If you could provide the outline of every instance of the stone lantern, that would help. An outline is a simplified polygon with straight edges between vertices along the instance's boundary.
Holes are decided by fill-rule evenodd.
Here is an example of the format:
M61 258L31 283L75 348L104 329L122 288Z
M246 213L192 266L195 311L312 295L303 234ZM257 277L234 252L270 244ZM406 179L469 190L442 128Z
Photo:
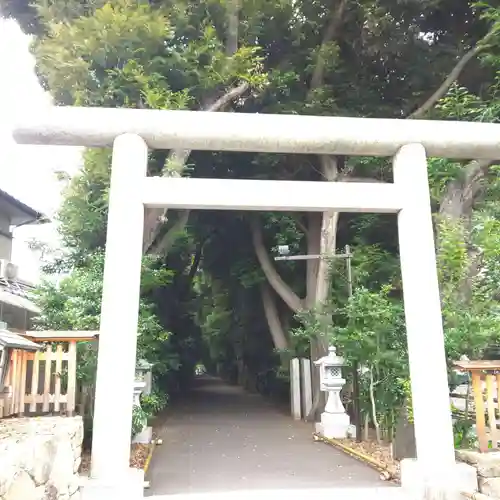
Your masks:
M133 406L141 407L140 401L140 397L142 393L146 393L147 383L147 379L146 381L148 371L150 372L151 365L144 360L139 360L136 366L136 370L133 389Z
M140 397L146 385L145 381L140 380L136 380L134 381L133 394L133 406L139 406L140 408Z
M153 365L142 359L137 362L133 391L133 406L141 407L140 398L141 394L149 395L151 391L152 380L151 375L151 369ZM134 436L132 442L135 443L141 443L146 444L151 442L152 436L152 427L145 425L142 431Z
M327 438L346 438L350 427L350 420L341 401L340 393L346 381L342 376L342 368L344 365L344 359L336 354L336 348L332 346L329 349L328 355L316 361L315 365L319 367L320 373L320 387L321 391L327 392L327 400L325 410L321 415L321 422L316 424L316 432Z
M144 382L143 391L141 392L147 395L151 394L152 388L152 370L153 364L143 359L139 359L136 365L136 381L139 382L139 381Z

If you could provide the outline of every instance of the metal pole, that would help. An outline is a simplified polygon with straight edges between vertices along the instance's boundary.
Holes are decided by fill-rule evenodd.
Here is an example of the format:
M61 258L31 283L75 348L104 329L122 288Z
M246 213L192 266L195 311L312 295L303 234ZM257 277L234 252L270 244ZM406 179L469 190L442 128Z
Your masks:
M345 245L345 249L346 267L348 287L348 298L352 297L353 293L352 274L352 266L351 264L352 256L349 245Z
M304 260L323 259L330 260L328 259L343 258L350 258L350 254L344 253L342 254L330 254L332 255L324 254L323 255L317 254L296 255L294 256L278 256L274 258L275 261L279 261L284 260L284 261L293 260ZM347 244L346 248L350 247Z
M353 294L352 267L352 253L349 245L345 245L345 250L343 254L326 254L320 255L316 254L294 255L288 255L278 256L273 259L276 261L293 261L302 260L325 259L334 259L336 258L345 259L346 263L347 284L348 296L350 299ZM359 397L360 393L359 386L358 363L356 361L353 366L353 395L354 409L353 407L356 429L356 440L361 443L362 428L360 402Z
M353 391L354 413L356 432L356 441L361 442L362 427L361 416L360 399L359 376L358 372L359 366L357 360L353 365ZM349 245L345 245L346 263L346 267L348 291L348 297L351 298L353 294L352 271L352 256Z

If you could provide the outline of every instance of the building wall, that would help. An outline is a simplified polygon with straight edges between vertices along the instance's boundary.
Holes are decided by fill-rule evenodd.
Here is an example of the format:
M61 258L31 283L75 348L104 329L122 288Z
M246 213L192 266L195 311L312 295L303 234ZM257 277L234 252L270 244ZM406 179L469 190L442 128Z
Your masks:
M12 253L12 235L10 231L10 218L6 215L4 213L0 213L0 259L6 259L10 261Z
M7 323L8 328L19 331L25 331L33 329L33 318L34 314L26 310L19 307L15 307L12 305L4 302L0 302L0 321Z

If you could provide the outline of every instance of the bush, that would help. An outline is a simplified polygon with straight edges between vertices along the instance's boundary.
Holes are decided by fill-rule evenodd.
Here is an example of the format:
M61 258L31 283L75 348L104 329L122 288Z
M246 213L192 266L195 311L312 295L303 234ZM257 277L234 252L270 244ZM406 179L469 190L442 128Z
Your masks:
M161 411L167 406L168 402L168 397L166 394L155 391L148 395L141 395L141 406L148 418L157 414Z
M132 438L141 432L145 428L147 424L147 420L148 416L140 406L134 405L133 409L132 420Z

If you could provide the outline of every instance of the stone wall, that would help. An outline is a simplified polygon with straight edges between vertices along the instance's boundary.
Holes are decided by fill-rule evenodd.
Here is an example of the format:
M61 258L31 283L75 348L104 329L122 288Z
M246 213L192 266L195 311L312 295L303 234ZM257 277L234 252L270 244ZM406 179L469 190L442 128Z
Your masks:
M477 469L478 483L479 491L484 494L496 498L500 498L500 452L481 453L477 451L467 450L457 450L456 454L458 459L471 465Z
M0 420L0 500L77 500L79 496L79 482L78 473L81 457L81 448L83 436L83 425L81 417L39 417L37 418L21 418Z

